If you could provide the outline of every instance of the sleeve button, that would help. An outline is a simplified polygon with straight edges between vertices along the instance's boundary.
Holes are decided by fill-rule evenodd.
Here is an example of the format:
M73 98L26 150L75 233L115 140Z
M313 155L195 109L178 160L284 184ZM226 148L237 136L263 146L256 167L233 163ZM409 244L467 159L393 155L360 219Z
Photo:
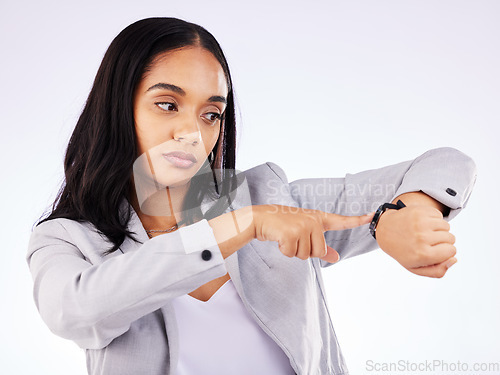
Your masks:
M201 253L202 259L207 261L211 259L212 255L211 251L207 250L203 250L202 255Z
M454 196L457 194L456 191L450 188L447 188L446 191L449 195Z

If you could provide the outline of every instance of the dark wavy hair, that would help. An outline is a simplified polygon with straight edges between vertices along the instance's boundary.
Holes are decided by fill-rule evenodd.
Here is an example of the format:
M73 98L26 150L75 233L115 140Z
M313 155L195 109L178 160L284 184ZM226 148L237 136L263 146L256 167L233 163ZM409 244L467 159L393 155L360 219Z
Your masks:
M155 58L163 52L187 46L199 46L211 52L221 65L226 77L228 88L227 105L223 114L220 134L214 149L214 157L200 168L213 173L200 173L192 178L189 190L184 201L184 211L195 212L182 219L187 224L194 222L197 218L214 218L228 208L222 203L213 205L204 215L199 205L207 194L215 197L228 194L238 185L235 170L236 126L233 86L227 61L219 44L211 33L201 26L175 18L155 17L140 20L128 26L116 36L105 53L84 108L69 140L64 159L65 176L49 215L35 225L56 218L63 218L92 223L96 229L114 244L105 254L115 252L127 237L139 242L127 228L132 214L131 205L124 215L120 210L121 202L131 196L132 188L131 176L138 152L133 111L133 94L144 73L150 69Z

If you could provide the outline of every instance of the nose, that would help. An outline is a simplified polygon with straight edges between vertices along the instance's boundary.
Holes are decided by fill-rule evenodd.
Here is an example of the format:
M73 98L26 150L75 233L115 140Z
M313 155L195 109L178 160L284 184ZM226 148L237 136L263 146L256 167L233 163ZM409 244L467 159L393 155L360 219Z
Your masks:
M174 136L174 140L181 142L181 141L186 143L189 144L195 145L199 143L200 143L199 131L194 133L191 133L183 136L179 136L179 137Z
M201 134L199 129L196 123L190 126L184 123L184 126L180 126L175 130L174 135L174 140L184 142L188 144L196 145L201 143Z

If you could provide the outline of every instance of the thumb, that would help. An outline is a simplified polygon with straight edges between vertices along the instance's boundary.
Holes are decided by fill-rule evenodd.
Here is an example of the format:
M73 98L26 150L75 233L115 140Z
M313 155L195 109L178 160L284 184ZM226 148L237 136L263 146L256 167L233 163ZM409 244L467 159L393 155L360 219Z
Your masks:
M325 217L323 221L324 229L325 231L334 230L341 230L354 228L362 225L369 224L374 216L375 212L372 212L367 214L359 216L345 216L332 213L325 213Z
M338 261L340 258L338 252L329 246L327 246L327 254L324 256L319 258L331 263L334 263Z

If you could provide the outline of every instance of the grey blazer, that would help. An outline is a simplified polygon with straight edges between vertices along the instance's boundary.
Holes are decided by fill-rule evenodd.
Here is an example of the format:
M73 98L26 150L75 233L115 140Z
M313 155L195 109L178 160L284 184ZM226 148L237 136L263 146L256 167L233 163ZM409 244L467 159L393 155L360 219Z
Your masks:
M330 319L321 270L333 266L317 257L305 260L283 256L275 242L253 240L226 259L222 257L208 222L204 220L170 233L149 239L135 211L129 227L141 239L141 245L127 238L118 251L103 258L102 251L111 244L89 224L66 219L50 220L35 227L29 240L27 260L34 282L33 297L42 319L54 334L72 341L85 350L88 373L96 375L156 375L175 374L178 355L178 336L175 313L171 301L175 297L191 292L203 284L228 272L244 305L259 325L286 353L296 374L304 375L349 374ZM456 216L466 205L476 180L476 166L472 159L456 149L445 147L429 150L415 159L338 178L301 179L289 183L284 171L276 164L268 162L242 172L247 182L238 189L233 202L234 209L251 204L276 204L316 209L346 215L358 215L374 211L380 204L391 201L400 194L420 190L451 208L447 221ZM341 260L376 249L377 244L365 225L354 229L325 232L327 244L339 252ZM122 207L127 208L128 202L124 199Z

